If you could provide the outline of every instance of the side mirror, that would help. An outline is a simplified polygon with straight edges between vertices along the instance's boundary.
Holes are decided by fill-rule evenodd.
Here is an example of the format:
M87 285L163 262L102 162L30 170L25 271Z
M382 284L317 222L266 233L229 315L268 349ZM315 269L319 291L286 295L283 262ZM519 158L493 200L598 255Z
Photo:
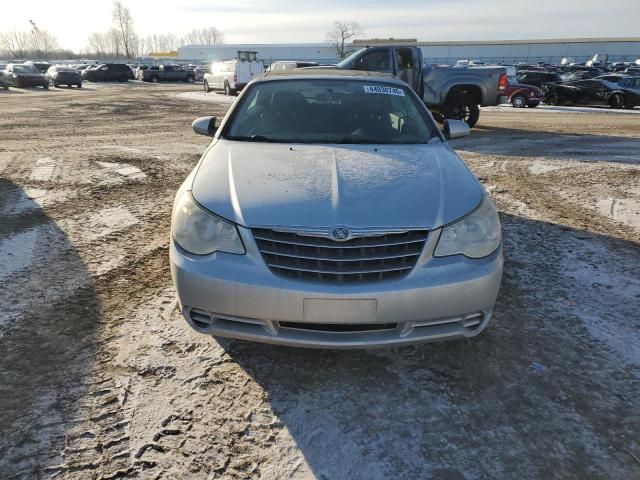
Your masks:
M443 133L448 140L465 137L470 134L470 127L465 121L459 120L446 119L444 122Z
M200 117L193 121L192 126L193 131L198 134L213 137L217 130L216 121L216 117L210 116L206 116L204 117Z

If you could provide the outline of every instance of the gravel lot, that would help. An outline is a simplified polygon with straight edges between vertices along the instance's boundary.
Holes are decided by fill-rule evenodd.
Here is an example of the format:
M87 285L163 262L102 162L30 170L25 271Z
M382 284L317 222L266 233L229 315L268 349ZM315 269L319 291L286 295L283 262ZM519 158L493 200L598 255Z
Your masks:
M487 109L470 137L452 143L486 186L501 211L506 249L505 275L492 326L476 340L375 351L309 351L214 339L191 332L176 309L168 265L169 218L173 194L209 143L190 131L193 118L208 114L224 115L229 100L212 92L205 102L192 86L131 84L127 85L87 85L81 90L0 90L0 345L0 478L199 478L389 479L563 478L640 479L640 109L632 112Z

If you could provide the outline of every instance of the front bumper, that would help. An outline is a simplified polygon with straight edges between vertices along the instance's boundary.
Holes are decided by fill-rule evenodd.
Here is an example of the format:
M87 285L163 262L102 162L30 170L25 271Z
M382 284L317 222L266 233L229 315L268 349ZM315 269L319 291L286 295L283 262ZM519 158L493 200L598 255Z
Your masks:
M52 78L52 83L57 84L69 85L73 85L78 84L82 82L82 78L79 76L72 76L68 75L70 76L57 76Z
M23 88L23 87L44 86L48 86L49 82L47 78L42 78L38 77L34 78L25 77L15 78L14 80L16 87Z
M172 276L185 320L198 332L219 336L283 345L323 348L358 348L400 345L442 340L468 338L478 335L489 323L502 278L503 260L501 247L486 259L474 260L460 256L441 258L431 257L440 232L431 232L417 266L404 278L387 282L340 285L295 280L278 276L270 271L264 263L249 229L239 228L248 254L238 255L219 253L201 257L186 253L171 240L170 257Z

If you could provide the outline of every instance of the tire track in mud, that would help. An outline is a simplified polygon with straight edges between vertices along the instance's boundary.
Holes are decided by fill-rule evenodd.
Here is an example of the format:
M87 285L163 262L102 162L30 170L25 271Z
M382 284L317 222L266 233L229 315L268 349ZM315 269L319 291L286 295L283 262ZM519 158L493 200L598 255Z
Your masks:
M125 321L131 307L170 282L167 265L169 218L174 191L198 159L193 146L167 149L176 153L172 163L163 167L167 160L135 155L136 147L124 153L111 149L97 150L91 159L84 158L90 147L72 147L83 120L72 116L77 128L72 137L58 138L59 126L48 124L38 132L49 138L49 158L43 157L33 143L25 145L22 128L15 120L8 136L3 126L3 147L17 152L2 154L3 175L19 188L0 188L0 209L8 214L9 222L2 222L1 236L11 239L22 231L34 235L40 229L38 244L31 248L35 257L19 265L20 276L13 275L0 295L1 304L8 305L15 299L22 299L15 317L16 323L2 340L16 349L5 349L0 355L1 399L0 477L5 478L29 478L42 475L58 478L118 478L133 475L140 467L132 461L127 434L128 424L124 409L129 387L107 369L111 356L109 325ZM99 161L125 163L140 169L149 178L129 178L100 165ZM134 131L123 125L119 142ZM23 292L40 290L44 296L25 297ZM36 360L18 369L15 365L24 358ZM57 152L62 148L73 153L67 158ZM39 195L37 199L23 193L29 189ZM43 202L52 191L58 197ZM41 301L54 301L44 310ZM54 253L43 254L46 245ZM61 186L69 195L60 196Z

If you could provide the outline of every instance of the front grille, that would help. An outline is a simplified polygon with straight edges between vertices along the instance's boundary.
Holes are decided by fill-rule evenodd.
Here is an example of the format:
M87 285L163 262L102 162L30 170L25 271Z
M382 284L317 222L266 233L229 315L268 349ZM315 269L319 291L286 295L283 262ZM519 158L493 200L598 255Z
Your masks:
M401 233L373 234L340 242L325 237L304 235L267 229L253 229L254 238L266 263L274 273L288 277L305 280L339 283L348 282L369 282L400 278L410 272L415 265L424 247L428 232L424 230L413 230Z
M374 331L393 330L397 329L398 323L374 324L321 324L311 323L289 322L279 322L279 326L283 328L288 328L313 331L337 333L353 333Z

